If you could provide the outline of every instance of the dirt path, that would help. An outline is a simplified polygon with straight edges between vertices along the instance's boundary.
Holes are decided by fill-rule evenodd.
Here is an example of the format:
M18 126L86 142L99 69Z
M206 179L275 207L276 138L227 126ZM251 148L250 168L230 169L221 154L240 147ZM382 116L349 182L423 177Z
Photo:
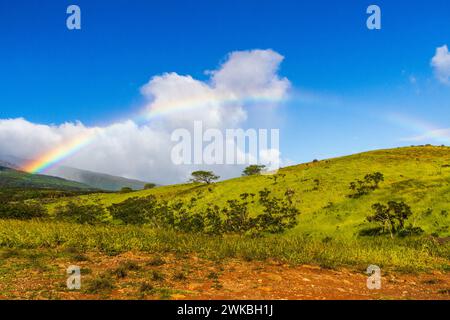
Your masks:
M0 277L0 299L185 299L357 299L441 299L450 300L450 274L437 271L431 273L411 274L402 274L382 271L381 290L369 290L366 285L367 276L363 271L343 269L335 270L325 269L315 266L293 266L272 262L250 262L238 260L216 261L206 260L191 256L178 256L172 255L160 256L128 253L112 257L96 253L89 253L64 256L34 255L31 264L29 257L13 256L2 262ZM82 276L82 290L71 291L66 288L66 270L69 265L80 265Z

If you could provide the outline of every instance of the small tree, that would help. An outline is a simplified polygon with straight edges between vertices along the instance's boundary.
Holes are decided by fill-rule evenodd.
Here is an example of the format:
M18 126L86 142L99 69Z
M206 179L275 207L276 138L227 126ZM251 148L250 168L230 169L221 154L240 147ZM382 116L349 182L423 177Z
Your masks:
M152 183L146 183L144 186L144 190L152 189L156 187L156 184Z
M385 205L380 203L376 203L372 205L372 209L374 210L374 214L367 217L367 221L379 223L383 229L384 232L388 231L393 239L395 234L399 232L405 228L405 222L412 214L411 208L407 204L403 202L390 201Z
M121 187L120 193L128 193L133 192L132 188L128 187L123 187L122 189Z
M384 176L383 174L379 172L369 174L365 175L365 176L363 180L359 180L359 179L354 182L350 182L349 189L353 191L354 193L348 196L351 198L358 198L364 195L366 195L375 190L379 188L379 183L383 181L384 181Z
M191 173L192 178L189 180L192 182L203 183L210 184L214 181L219 179L220 177L216 175L211 171L195 171Z
M243 172L242 176L249 176L262 174L260 173L267 167L264 165L251 165L247 167L246 167Z

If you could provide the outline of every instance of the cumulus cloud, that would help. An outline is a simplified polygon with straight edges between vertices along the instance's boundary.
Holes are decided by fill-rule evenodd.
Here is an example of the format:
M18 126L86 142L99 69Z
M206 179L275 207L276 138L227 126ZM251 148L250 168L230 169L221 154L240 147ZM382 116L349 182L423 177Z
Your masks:
M450 53L447 45L437 48L435 55L432 59L431 64L435 72L437 79L443 83L450 84Z
M178 128L184 128L192 132L194 121L202 121L204 129L213 128L221 130L245 126L248 106L259 107L263 113L264 104L273 105L286 97L290 84L288 79L278 76L278 69L283 59L281 55L271 50L253 50L230 53L222 64L216 70L208 72L209 78L205 81L198 80L188 75L169 73L152 77L140 90L147 100L143 113L147 118L145 122L140 119L133 118L101 127L87 127L80 122L55 125L34 124L24 119L0 119L0 155L8 155L28 159L34 159L78 136L91 132L96 133L88 145L59 164L77 168L161 183L185 182L191 171L205 166L183 165L174 165L171 160L171 150L175 143L171 139L171 133ZM243 166L213 166L219 175L225 178L237 175Z

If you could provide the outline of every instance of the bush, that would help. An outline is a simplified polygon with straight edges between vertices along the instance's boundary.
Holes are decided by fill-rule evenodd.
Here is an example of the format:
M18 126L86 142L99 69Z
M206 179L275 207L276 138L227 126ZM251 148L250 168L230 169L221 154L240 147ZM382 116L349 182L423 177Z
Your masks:
M112 279L106 275L102 275L90 281L87 286L86 291L88 293L94 294L101 293L109 292L115 288L115 287L114 283Z
M349 189L353 191L353 194L349 195L350 198L358 198L364 195L366 195L375 190L379 188L379 183L383 181L384 181L384 176L383 174L379 172L374 172L376 173L368 174L366 175L363 180L359 180L359 179L354 182L350 183Z
M48 212L46 208L39 204L35 203L26 203L22 202L10 203L2 202L4 203L0 203L0 219L9 219L26 220L38 218L43 218L48 216Z
M204 233L214 235L227 234L243 234L280 233L295 226L297 222L296 218L299 212L295 207L292 200L294 190L286 190L285 199L270 197L270 191L264 189L260 194L259 202L264 208L263 212L255 217L250 217L248 207L250 203L254 203L255 194L242 193L239 199L228 200L226 205L222 208L216 205L210 205L203 210L194 207L197 200L193 198L188 202L177 201L172 203L165 201L159 201L153 196L142 198L130 198L121 203L112 205L108 209L112 217L126 224L143 225L150 225L156 228L170 229L187 233Z
M117 219L126 224L142 225L152 222L155 226L159 226L158 220L154 218L158 215L158 204L154 196L150 196L143 198L130 198L118 204L114 204L108 208L111 215L114 219Z
M86 224L93 225L101 223L106 219L105 211L101 206L97 205L78 205L70 201L66 206L61 206L57 207L55 212L55 216L57 220L72 222L82 224Z
M418 227L409 226L399 231L398 234L399 237L416 236L421 235L425 232L424 231L422 228Z
M264 213L256 217L256 229L260 232L277 233L281 233L288 229L290 229L297 225L297 217L300 213L293 203L293 197L295 193L293 190L289 189L284 193L285 199L281 199L274 197L269 199L270 191L265 189L259 192L260 196L260 202L264 208L263 212Z
M359 234L361 236L379 236L385 233L383 227L374 227L372 228L367 228L360 231Z
M129 187L123 187L122 189L121 187L120 193L128 193L133 192L133 189Z

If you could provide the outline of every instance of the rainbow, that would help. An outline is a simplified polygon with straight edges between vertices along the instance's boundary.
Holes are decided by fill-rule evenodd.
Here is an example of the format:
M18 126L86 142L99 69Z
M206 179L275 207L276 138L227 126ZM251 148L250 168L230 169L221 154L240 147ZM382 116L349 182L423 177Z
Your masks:
M237 103L242 104L269 103L281 102L286 100L285 98L281 98L277 96L263 95L261 94L238 98L233 96L224 96L219 98L215 95L211 94L205 94L193 98L174 100L176 101L156 101L152 102L151 107L144 109L142 113L137 115L133 120L139 123L146 122L155 118L164 116L179 112L183 112L213 106L225 106L235 104Z
M278 102L283 101L278 96L262 95L255 95L242 98L231 97L231 96L217 98L217 96L212 95L202 95L192 98L165 102L153 101L150 108L146 108L141 112L130 119L138 124L143 124L156 118L178 112L185 112L190 110L203 108L215 105L225 106L235 103L263 103ZM34 160L29 162L22 166L22 170L32 173L41 173L50 168L57 165L64 160L75 154L93 142L98 134L98 130L91 130L87 133L81 134L61 143L55 147L43 153Z
M62 142L57 146L47 151L35 159L23 165L21 169L27 172L34 173L38 173L42 172L59 163L70 156L77 152L89 144L93 141L95 137L95 133L91 132L81 134L70 140Z
M388 121L402 127L406 129L415 131L419 135L412 137L405 138L401 140L408 141L417 141L428 140L432 139L441 143L450 143L450 130L447 128L443 128L429 122L402 114L398 113L390 113L387 117Z

